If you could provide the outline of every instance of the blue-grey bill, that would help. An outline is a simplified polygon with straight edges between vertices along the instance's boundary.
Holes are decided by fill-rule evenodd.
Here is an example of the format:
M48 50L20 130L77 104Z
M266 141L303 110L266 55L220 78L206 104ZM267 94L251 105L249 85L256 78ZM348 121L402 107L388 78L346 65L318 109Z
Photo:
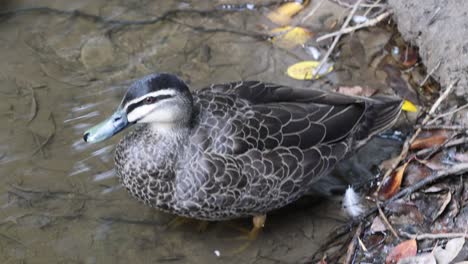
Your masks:
M90 143L94 143L102 141L107 139L118 133L129 125L126 114L125 112L119 109L108 119L96 125L85 132L83 136L84 141Z

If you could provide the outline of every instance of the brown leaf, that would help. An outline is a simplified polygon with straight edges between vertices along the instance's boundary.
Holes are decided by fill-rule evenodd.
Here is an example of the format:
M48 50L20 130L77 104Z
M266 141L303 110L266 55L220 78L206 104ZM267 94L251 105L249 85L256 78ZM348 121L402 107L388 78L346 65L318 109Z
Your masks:
M437 146L439 146L446 142L447 138L448 140L448 135L438 134L440 135L435 135L431 137L425 138L419 138L414 141L410 146L410 150L416 150L430 148Z
M398 263L399 260L405 258L415 256L417 253L417 244L415 239L411 239L413 240L408 240L401 243L392 249L392 251L387 255L385 264L389 264Z
M375 94L377 90L373 88L365 86L366 87L358 86L342 86L336 89L337 92L340 93L347 95L354 96L360 96L369 97Z
M410 163L412 164L409 164L406 170L404 179L403 184L405 186L411 186L416 183L432 174L432 171L426 166L420 164L414 163Z
M383 180L382 185L378 194L379 199L386 200L392 197L400 189L404 173L409 163L410 162L406 162L403 166L399 167L395 172L385 179Z
M394 202L387 205L386 208L388 211L396 215L405 215L409 217L417 223L423 223L424 219L424 217L421 213L419 209L414 203L408 202Z

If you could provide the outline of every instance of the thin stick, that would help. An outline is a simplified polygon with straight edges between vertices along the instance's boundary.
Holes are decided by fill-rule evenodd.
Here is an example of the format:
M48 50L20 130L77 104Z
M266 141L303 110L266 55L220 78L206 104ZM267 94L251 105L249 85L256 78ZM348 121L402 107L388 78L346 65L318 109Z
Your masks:
M455 109L446 113L441 114L435 117L426 124L430 125L433 124L435 121L443 117L449 116L455 114L457 112L466 108L468 108L468 103Z
M387 170L382 179L386 179L396 168L401 161L408 155L409 147L419 135L421 133L422 129L428 122L442 102L446 99L453 89L455 84L459 81L457 80L453 81L439 97L436 101L431 108L429 112L421 123L421 126L418 128L410 139L405 141L401 152L397 159L394 162L389 170ZM377 194L380 190L382 185L381 183L377 189Z
M317 42L319 42L329 38L341 35L350 33L362 28L364 28L374 26L392 14L392 11L387 11L372 19L367 20L367 21L362 23L355 26L343 28L338 31L332 33L326 34L318 38L317 37Z
M305 21L306 20L312 16L325 1L326 0L320 0L320 1L316 3L314 8L305 16L301 19L300 24L304 23Z
M386 217L385 214L381 208L380 204L377 200L376 203L376 205L380 216L390 230L393 235L398 239L400 239L400 237Z
M361 235L362 229L362 221L357 228L357 229L348 247L345 261L344 263L348 264L352 264L355 256L357 246L359 243L359 236Z
M422 87L429 78L435 71L435 70L439 68L441 64L441 63L440 59L436 66L431 69L431 70L425 77L421 82L419 85L419 87Z
M317 67L313 75L313 79L315 79L317 75L321 70L321 69L326 62L327 62L328 58L329 57L336 46L342 34L340 32L335 38L332 44L325 55L324 56ZM342 26L341 29L342 30L348 26L353 16L356 12L362 0L358 0L354 5L353 8L345 21Z
M373 6L368 7L368 9L364 12L363 16L366 17L367 17L367 16L373 8L377 7L380 4L381 0L379 0L375 1L372 5Z
M438 130L442 129L447 130L464 131L468 129L468 127L459 125L427 125L422 128L425 130Z
M412 234L404 232L402 232L402 235L406 236L406 237L418 240L431 239L435 239L454 238L463 237L467 239L468 239L468 234L466 233L441 233L433 234L429 233L419 234Z
M454 176L462 174L468 172L468 163L458 163L444 170L438 171L435 175L427 177L411 186L406 188L398 193L390 199L382 204L386 205L386 204L393 202L397 200L422 188L431 183L444 178L448 176Z

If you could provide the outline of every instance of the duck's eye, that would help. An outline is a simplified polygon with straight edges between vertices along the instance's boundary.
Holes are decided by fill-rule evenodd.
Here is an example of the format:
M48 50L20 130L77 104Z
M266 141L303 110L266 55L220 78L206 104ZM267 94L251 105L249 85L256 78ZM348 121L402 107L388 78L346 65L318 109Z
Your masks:
M148 97L146 98L145 99L145 103L147 104L151 104L155 102L156 100L156 98L154 97Z

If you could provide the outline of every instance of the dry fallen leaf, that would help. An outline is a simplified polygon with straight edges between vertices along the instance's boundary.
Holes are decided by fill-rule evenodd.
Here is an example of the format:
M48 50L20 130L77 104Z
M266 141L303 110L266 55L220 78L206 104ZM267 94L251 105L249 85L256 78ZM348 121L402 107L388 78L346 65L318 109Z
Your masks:
M385 80L388 86L396 92L400 96L407 100L408 100L417 105L419 105L419 99L417 94L406 81L402 77L400 69L390 64L385 64L382 68L384 72L388 75Z
M402 166L398 168L395 172L383 180L382 185L378 194L379 199L386 200L392 197L400 189L404 173L409 163L409 161Z
M463 247L465 242L465 238L461 237L459 238L455 238L448 241L444 249L440 246L436 247L433 252L434 255L437 261L437 264L447 264L451 262L459 253Z
M398 263L399 264L437 264L436 260L433 254L431 253L426 253L417 256L405 258L400 260Z
M340 93L347 95L354 96L362 96L369 97L375 94L376 93L376 89L370 87L364 86L366 87L358 86L342 86L336 89L337 92Z
M408 240L401 243L392 249L392 251L387 255L385 264L389 264L398 263L400 259L401 259L414 256L417 254L417 244L415 239L411 239L413 240Z
M409 164L406 170L404 179L403 180L403 185L406 186L411 186L416 183L432 174L432 172L427 166L417 163L412 163L410 164Z
M430 148L437 146L439 146L445 143L448 138L448 134L436 134L436 135L426 138L419 138L415 140L414 141L410 146L410 150L414 150Z
M273 22L279 25L285 25L289 24L293 16L294 16L302 10L308 4L309 0L305 0L301 2L298 1L288 2L281 5L279 7L267 14L267 18L271 20Z
M394 214L397 215L404 215L406 216L416 223L422 224L423 223L425 219L420 210L418 206L411 202L402 201L400 202L394 202L387 205L386 208L389 212Z
M304 61L300 62L290 66L287 70L287 75L291 77L292 78L299 80L311 80L314 74L319 63L318 61ZM333 65L330 63L325 63L315 78L316 79L317 79L327 74L333 70Z
M455 160L459 161L460 162L468 162L468 152L464 152L466 153L456 153L454 156Z
M286 27L281 27L273 29L269 33L273 35L272 42L279 46L287 49L291 49L297 46L305 44L314 34L308 30L304 28L300 27L296 27L284 26Z
M385 225L381 219L380 216L376 216L373 221L370 228L371 233L382 232L386 231L387 229Z
M444 212L447 206L450 202L452 199L452 195L450 191L448 191L445 197L444 201L442 205L439 209L437 213L434 217L433 220L434 221Z

